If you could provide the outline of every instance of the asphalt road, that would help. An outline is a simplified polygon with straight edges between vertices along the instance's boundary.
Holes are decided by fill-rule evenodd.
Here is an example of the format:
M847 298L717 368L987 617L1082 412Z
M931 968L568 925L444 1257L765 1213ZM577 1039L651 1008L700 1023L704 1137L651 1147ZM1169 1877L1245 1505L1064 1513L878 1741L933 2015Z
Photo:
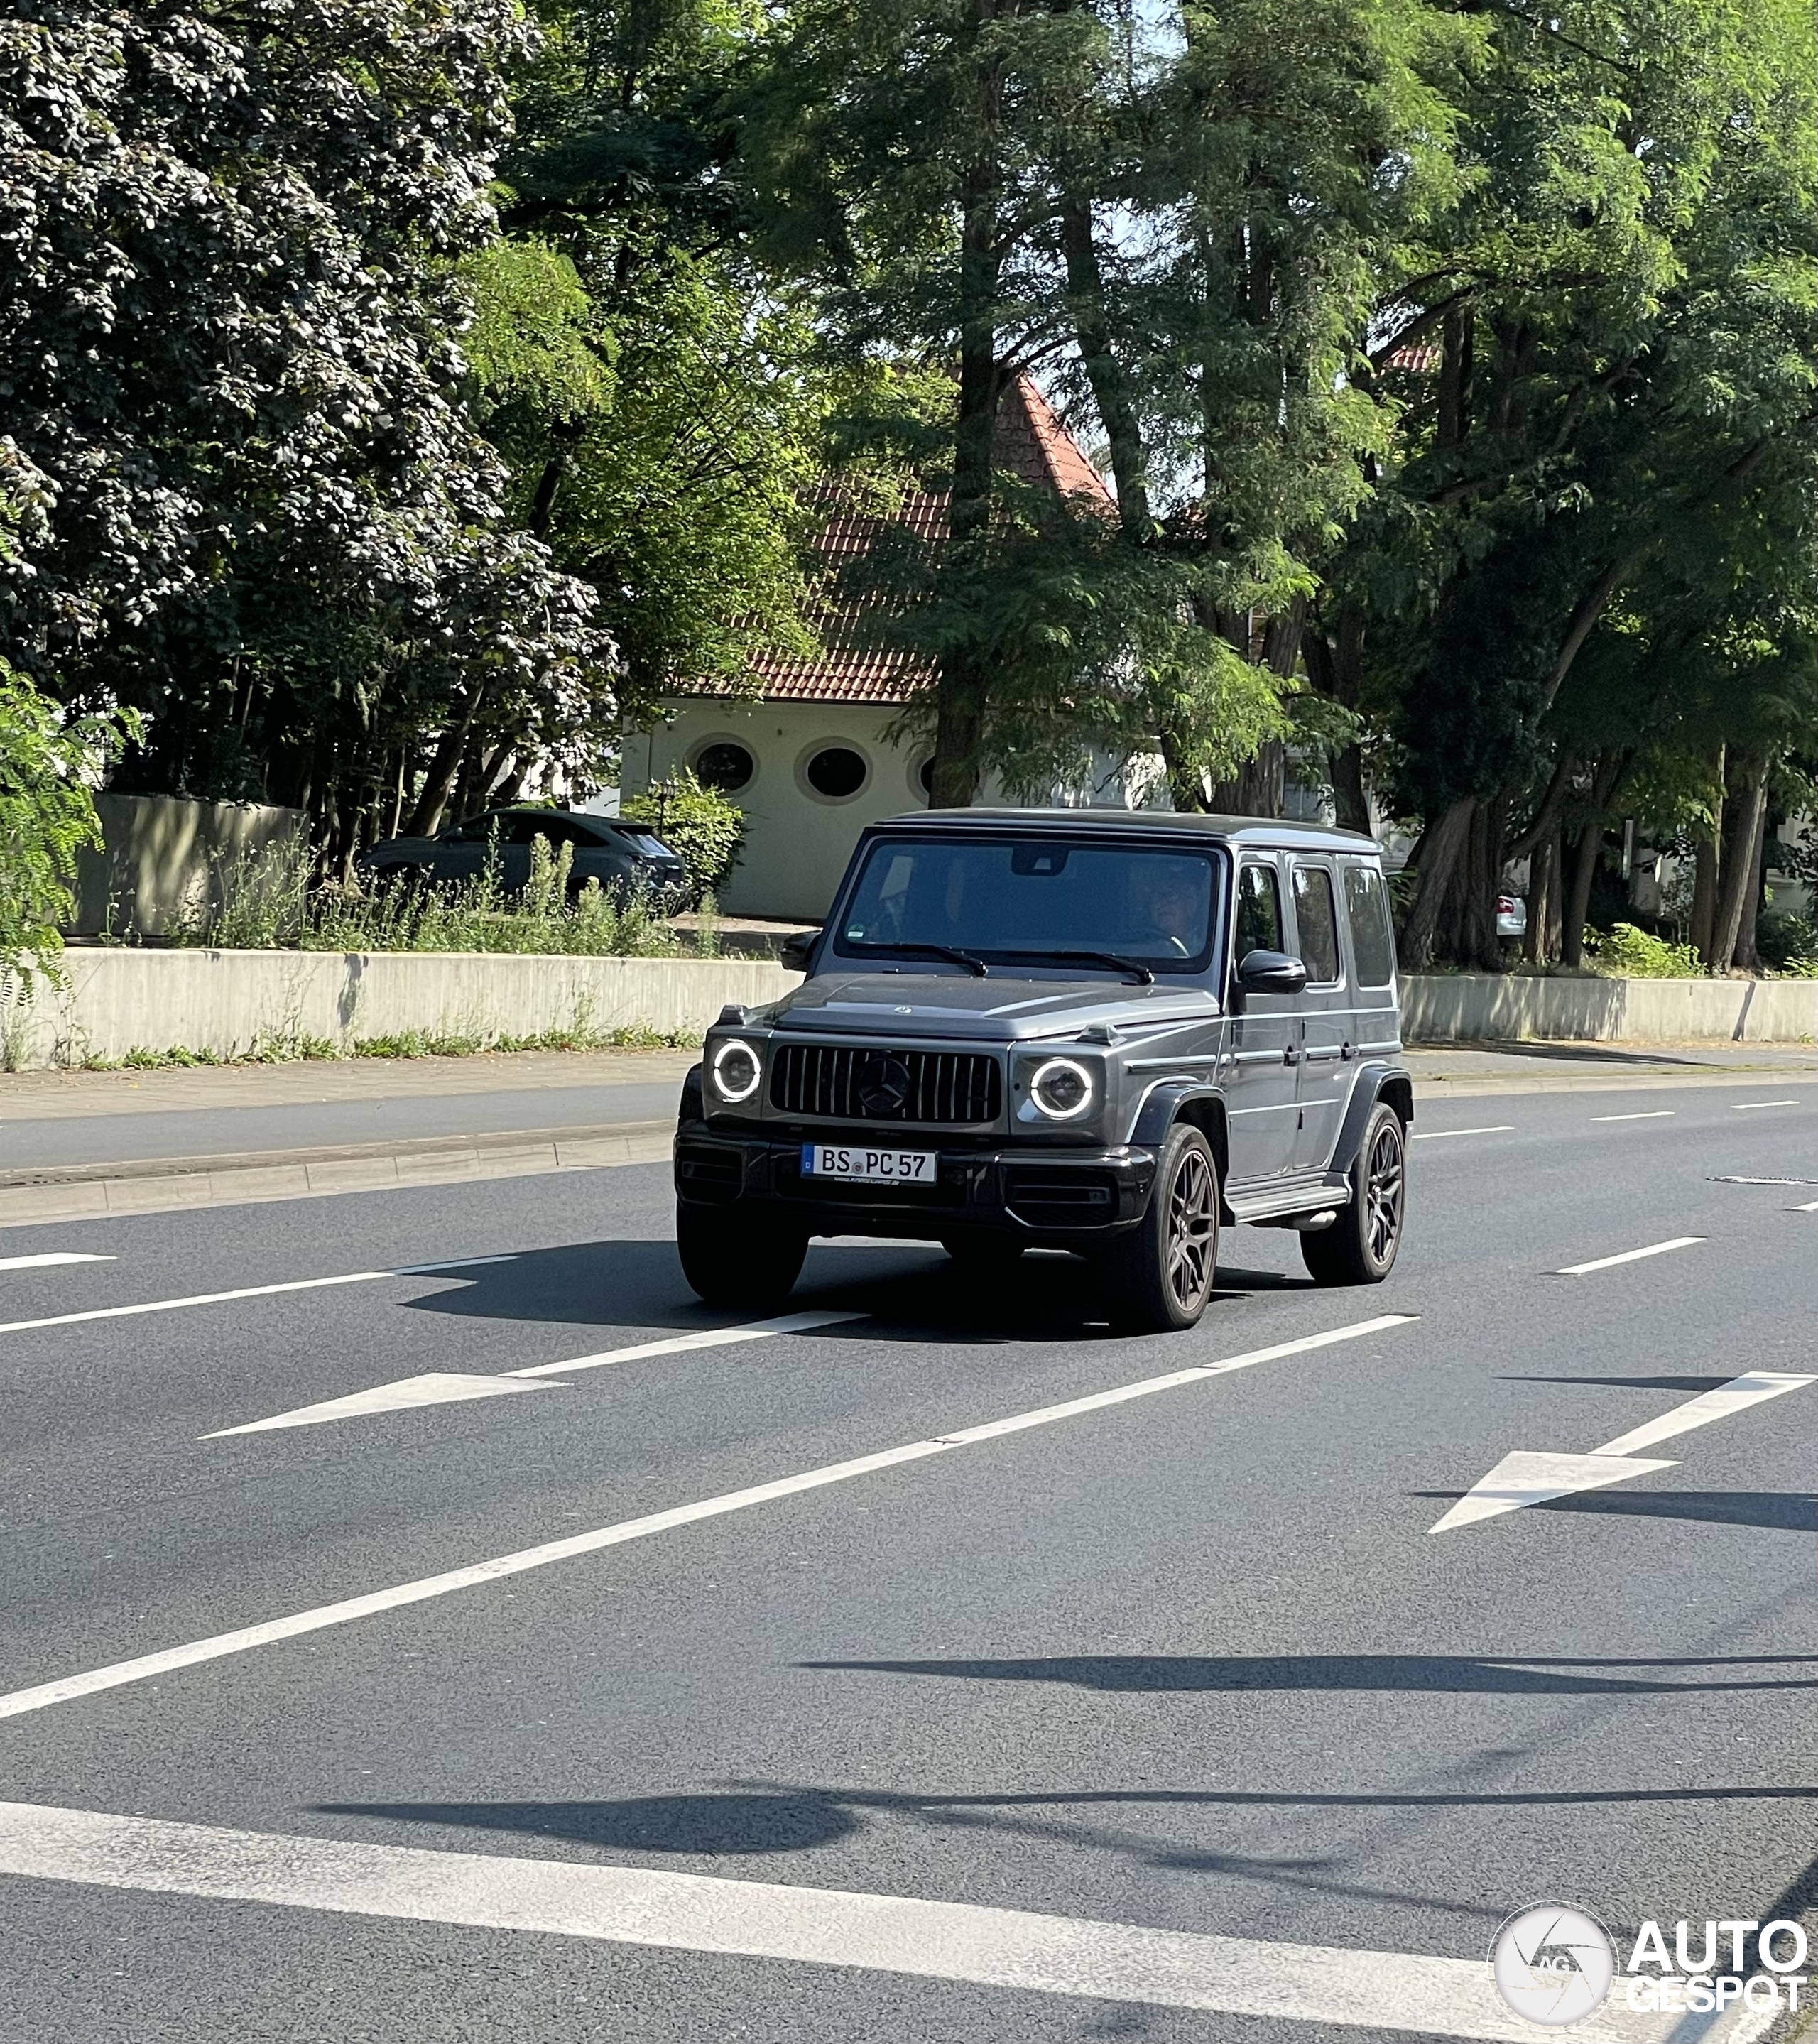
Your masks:
M1113 1339L1082 1266L1046 1256L982 1285L921 1247L819 1245L790 1309L855 1317L758 1339L599 1359L725 1326L680 1281L662 1166L6 1231L0 1254L110 1258L0 1269L0 2025L4 2044L352 2040L1230 2040L1524 2034L1464 1977L1512 1909L1562 1896L1609 1922L1812 1915L1815 1383L1789 1387L1632 1453L1669 1466L1435 1533L1455 1503L1514 1451L1582 1456L1749 1372L1811 1373L1818 1089L1796 1084L1452 1099L1421 1111L1409 1242L1385 1286L1316 1291L1285 1232L1239 1230L1224 1241L1220 1298L1190 1335ZM225 1431L428 1374L467 1397L246 1433ZM102 1318L65 1317L226 1291L254 1294ZM1148 1381L1243 1357L1244 1366L1162 1387ZM1610 2036L1746 2036L1669 2023Z

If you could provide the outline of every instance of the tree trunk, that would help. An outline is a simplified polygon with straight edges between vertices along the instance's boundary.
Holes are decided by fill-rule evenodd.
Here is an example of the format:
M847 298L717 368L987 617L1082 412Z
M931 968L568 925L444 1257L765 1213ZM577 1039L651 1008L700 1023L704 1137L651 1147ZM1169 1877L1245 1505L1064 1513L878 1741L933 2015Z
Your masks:
M1363 627L1363 614L1355 605L1341 605L1332 636L1314 625L1303 633L1301 649L1309 680L1315 691L1345 708L1355 710L1360 699ZM1374 824L1363 771L1361 746L1353 743L1328 747L1328 769L1332 784L1336 820L1339 827L1370 835Z
M1233 779L1214 785L1208 804L1213 813L1274 818L1282 816L1285 798L1286 749L1282 740L1266 740L1253 758L1243 763Z
M1549 962L1559 961L1562 955L1564 922L1564 888L1565 863L1563 832L1556 824L1549 837L1551 876L1547 905L1547 920L1544 934L1544 958Z
M1063 242L1070 294L1074 302L1076 341L1107 439L1122 529L1138 544L1147 540L1154 529L1147 491L1146 451L1140 424L1124 372L1117 359L1105 310L1101 270L1089 199L1074 197L1064 202L1062 218Z
M959 257L959 386L947 548L952 569L963 580L979 572L990 536L996 421L1003 379L997 350L1001 258L1000 223L1002 172L996 152L1000 79L997 63L978 57L980 35L993 11L990 0L967 0L964 31L977 93L978 152L966 166L960 179L961 242ZM942 658L936 688L935 747L930 775L930 805L936 808L970 806L976 794L982 770L990 665L974 635L968 633Z
M1575 846L1570 886L1564 909L1561 960L1569 969L1582 966L1583 956L1583 936L1590 891L1602 850L1603 830L1601 813L1597 819L1586 824Z
M1720 893L1712 950L1715 970L1725 972L1731 967L1742 932L1745 906L1751 889L1758 889L1758 873L1770 767L1770 759L1764 754L1757 766L1751 762L1745 772L1739 798L1734 839Z
M1409 971L1422 970L1432 962L1435 932L1466 849L1475 801L1466 797L1452 803L1427 830L1421 846L1416 889L1405 919L1400 947L1403 967Z
M1525 961L1535 964L1546 963L1550 955L1547 949L1552 896L1556 885L1558 846L1556 836L1551 833L1530 855L1530 870L1526 897L1527 912L1526 929L1522 942L1522 955Z

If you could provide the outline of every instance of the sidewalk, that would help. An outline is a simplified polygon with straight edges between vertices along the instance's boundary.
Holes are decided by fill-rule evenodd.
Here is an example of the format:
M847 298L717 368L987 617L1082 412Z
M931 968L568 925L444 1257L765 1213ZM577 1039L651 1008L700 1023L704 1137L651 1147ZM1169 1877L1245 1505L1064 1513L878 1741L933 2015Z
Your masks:
M695 1054L614 1051L336 1062L128 1072L40 1071L0 1076L0 1226L658 1161L667 1155L681 1081ZM1637 1047L1531 1043L1416 1048L1405 1055L1420 1097L1786 1083L1818 1080L1818 1055L1808 1047L1752 1046Z

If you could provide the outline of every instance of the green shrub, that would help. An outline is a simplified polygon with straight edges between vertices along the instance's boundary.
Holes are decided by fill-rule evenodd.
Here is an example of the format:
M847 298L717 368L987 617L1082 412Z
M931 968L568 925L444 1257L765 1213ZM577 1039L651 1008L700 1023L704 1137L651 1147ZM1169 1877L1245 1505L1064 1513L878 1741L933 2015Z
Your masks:
M1704 969L1696 948L1689 945L1670 943L1627 922L1617 922L1607 934L1586 925L1584 935L1585 951L1599 972L1612 978L1672 978L1704 977Z
M698 901L705 893L719 891L739 859L745 831L744 813L719 790L702 786L691 770L682 770L621 805L622 820L648 828L682 859L688 875L691 898Z
M1818 927L1811 918L1783 911L1767 910L1758 917L1756 932L1757 947L1764 964L1771 969L1803 978L1818 978Z

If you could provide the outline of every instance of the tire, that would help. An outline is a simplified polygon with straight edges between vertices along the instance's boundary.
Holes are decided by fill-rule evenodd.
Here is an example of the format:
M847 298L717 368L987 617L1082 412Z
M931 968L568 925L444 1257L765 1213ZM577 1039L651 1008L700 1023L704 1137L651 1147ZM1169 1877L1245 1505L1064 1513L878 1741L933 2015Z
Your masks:
M684 1276L696 1293L709 1304L754 1312L782 1303L800 1275L807 1249L806 1233L749 1208L702 1207L678 1202L677 1243Z
M1198 1323L1216 1282L1220 1198L1216 1164L1204 1135L1192 1125L1178 1122L1170 1130L1162 1149L1148 1210L1136 1229L1120 1238L1105 1255L1103 1266L1109 1288L1113 1325L1123 1333L1184 1331Z
M1026 1245L1015 1238L981 1233L943 1238L941 1245L949 1257L967 1270L985 1273L1006 1269L1022 1258Z
M1369 1118L1351 1175L1351 1197L1329 1228L1301 1234L1301 1252L1306 1269L1321 1286L1381 1283L1393 1266L1405 1221L1406 1184L1406 1136L1402 1122L1392 1107L1379 1101Z

